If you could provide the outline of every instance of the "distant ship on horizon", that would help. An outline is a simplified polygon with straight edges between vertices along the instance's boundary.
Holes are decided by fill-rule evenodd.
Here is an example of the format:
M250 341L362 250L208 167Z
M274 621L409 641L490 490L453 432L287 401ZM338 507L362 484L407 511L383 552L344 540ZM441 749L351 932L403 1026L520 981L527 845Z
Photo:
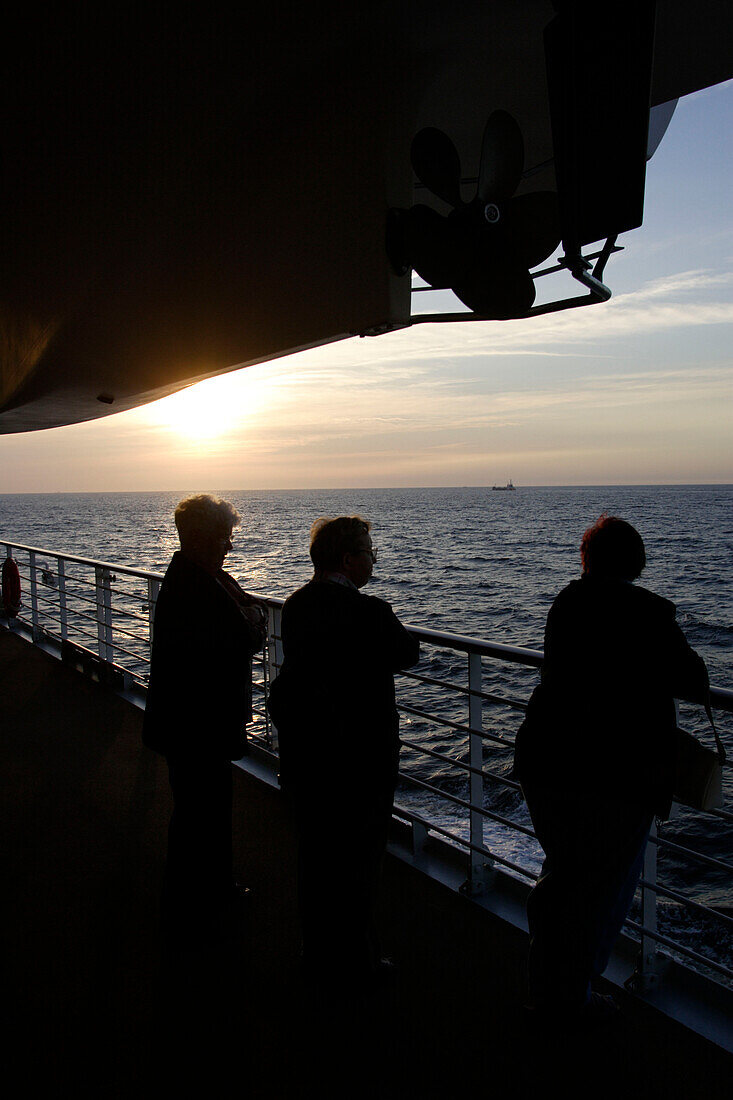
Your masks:
M516 491L511 479L504 485L492 485L492 491Z

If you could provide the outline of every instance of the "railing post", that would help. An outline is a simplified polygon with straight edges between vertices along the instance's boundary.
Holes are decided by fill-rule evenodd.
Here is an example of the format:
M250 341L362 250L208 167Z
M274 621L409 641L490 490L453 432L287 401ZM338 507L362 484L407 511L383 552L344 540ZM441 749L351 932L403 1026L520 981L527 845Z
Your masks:
M34 642L39 641L41 636L38 601L37 571L35 550L29 552L29 566L31 609L31 617L32 635Z
M642 993L649 990L658 980L661 968L661 960L655 939L647 933L657 934L657 894L655 888L657 881L657 828L656 821L652 824L644 857L641 890L641 932L640 949L634 973L626 983L628 989Z
M642 875L641 894L641 929L640 949L635 972L626 984L635 991L644 992L654 985L658 979L662 965L662 959L657 948L657 943L652 934L657 934L657 893L655 888L657 884L658 834L657 821L653 820L645 851ZM675 699L675 720L679 723L679 704Z
M11 543L5 543L5 558L12 558L13 547ZM8 628L12 629L12 617L8 613L7 609L3 607L3 612L8 624Z
M417 866L424 862L424 855L428 837L428 830L426 826L423 822L413 819L411 825L411 832L413 859Z
M148 627L149 634L148 645L148 662L151 658L154 629L154 619L157 600L160 589L160 581L156 578L147 578L147 593Z
M68 637L68 615L66 586L65 561L62 557L57 557L57 571L59 603L59 611L60 633L61 639L65 641Z
M473 770L469 774L470 805L473 807L470 812L470 843L477 848L483 847L484 817L480 811L483 807L484 793L482 719L482 702L479 694L482 688L482 670L480 653L468 652L469 719L469 764ZM469 876L463 888L465 893L474 894L481 893L486 887L492 863L479 851L472 849L470 853Z
M97 617L98 651L100 658L112 663L114 655L111 604L111 573L106 567L97 565L95 569L95 580Z
M657 933L657 890L648 888L657 886L657 857L658 853L656 820L650 830L649 840L646 847L644 859L643 874L644 883L649 885L642 885L641 892L642 924L641 949L641 970L643 977L647 979L653 976L657 960L657 948L656 941L644 932Z
M281 668L284 659L281 635L281 627L282 615L280 607L270 605L268 609L268 632L266 641L264 670L266 729L266 743L271 750L278 751L278 740L277 729L270 716L267 707L269 695L269 686Z
M12 549L11 544L5 543L5 557L7 558L12 556ZM6 619L9 626L10 624L10 617L7 612L7 610L3 605L3 615Z
M641 895L641 924L642 928L639 954L636 969L628 984L636 991L643 992L647 990L657 982L662 966L662 959L658 951L656 940L647 932L657 933L657 895L655 887L657 883L658 829L656 820L653 820L645 852L642 876ZM675 699L675 722L679 723L679 704Z

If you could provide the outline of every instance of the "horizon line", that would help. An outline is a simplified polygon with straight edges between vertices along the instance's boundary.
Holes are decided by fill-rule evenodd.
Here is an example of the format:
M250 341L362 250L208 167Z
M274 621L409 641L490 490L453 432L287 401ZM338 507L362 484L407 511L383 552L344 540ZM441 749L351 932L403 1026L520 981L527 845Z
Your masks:
M199 491L204 492L230 493L295 492L301 493L336 492L376 492L420 490L483 489L492 491L494 486L486 484L464 484L460 485L429 485L304 487L224 488ZM733 487L733 482L727 481L697 482L674 482L545 483L513 483L515 489L606 489L629 488L714 488ZM22 490L0 493L0 497L23 495L107 495L137 493L191 493L191 489L162 488L158 489L79 489L57 490ZM504 490L505 482L500 488Z

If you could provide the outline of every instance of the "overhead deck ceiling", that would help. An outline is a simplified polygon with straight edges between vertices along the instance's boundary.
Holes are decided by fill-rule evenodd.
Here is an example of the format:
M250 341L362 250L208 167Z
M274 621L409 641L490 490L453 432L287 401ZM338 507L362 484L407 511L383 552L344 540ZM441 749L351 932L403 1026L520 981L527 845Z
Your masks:
M543 33L562 5L543 0L484 0L480 3L342 3L266 6L254 14L223 5L139 6L64 5L5 28L4 198L2 205L2 361L0 365L0 432L21 432L86 420L142 404L199 379L356 334L380 332L410 324L410 280L392 271L384 248L387 212L415 202L415 180L410 163L411 138L425 125L448 132L461 154L464 176L476 176L485 118L496 108L511 112L522 130L525 148L523 191L556 187ZM711 0L658 0L650 104L659 104L733 76L733 18L729 5ZM590 95L614 96L614 87L595 87ZM627 6L599 5L599 12Z

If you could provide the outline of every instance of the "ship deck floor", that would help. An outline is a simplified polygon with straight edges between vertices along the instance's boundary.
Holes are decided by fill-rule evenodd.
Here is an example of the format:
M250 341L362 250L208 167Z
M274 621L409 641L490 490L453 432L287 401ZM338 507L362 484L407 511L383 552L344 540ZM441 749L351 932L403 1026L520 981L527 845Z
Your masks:
M732 1061L722 1050L653 1013L642 1001L629 1000L620 1022L607 1030L537 1032L522 1013L522 944L509 936L504 951L497 929L479 908L393 856L386 860L380 916L386 949L400 962L400 977L390 988L370 995L331 997L313 992L300 979L294 890L295 842L277 790L242 772L237 777L235 837L238 869L252 888L251 900L210 935L170 955L164 951L157 909L169 802L164 763L140 746L141 711L131 703L15 635L0 630L1 714L0 793L5 811L5 889L3 941L7 952L5 1077L27 1091L43 1082L57 1095L72 1092L107 1097L149 1097L182 1091L216 1097L236 1090L255 1097L456 1097L485 1092L502 1098L562 1090L563 1095L723 1096Z

